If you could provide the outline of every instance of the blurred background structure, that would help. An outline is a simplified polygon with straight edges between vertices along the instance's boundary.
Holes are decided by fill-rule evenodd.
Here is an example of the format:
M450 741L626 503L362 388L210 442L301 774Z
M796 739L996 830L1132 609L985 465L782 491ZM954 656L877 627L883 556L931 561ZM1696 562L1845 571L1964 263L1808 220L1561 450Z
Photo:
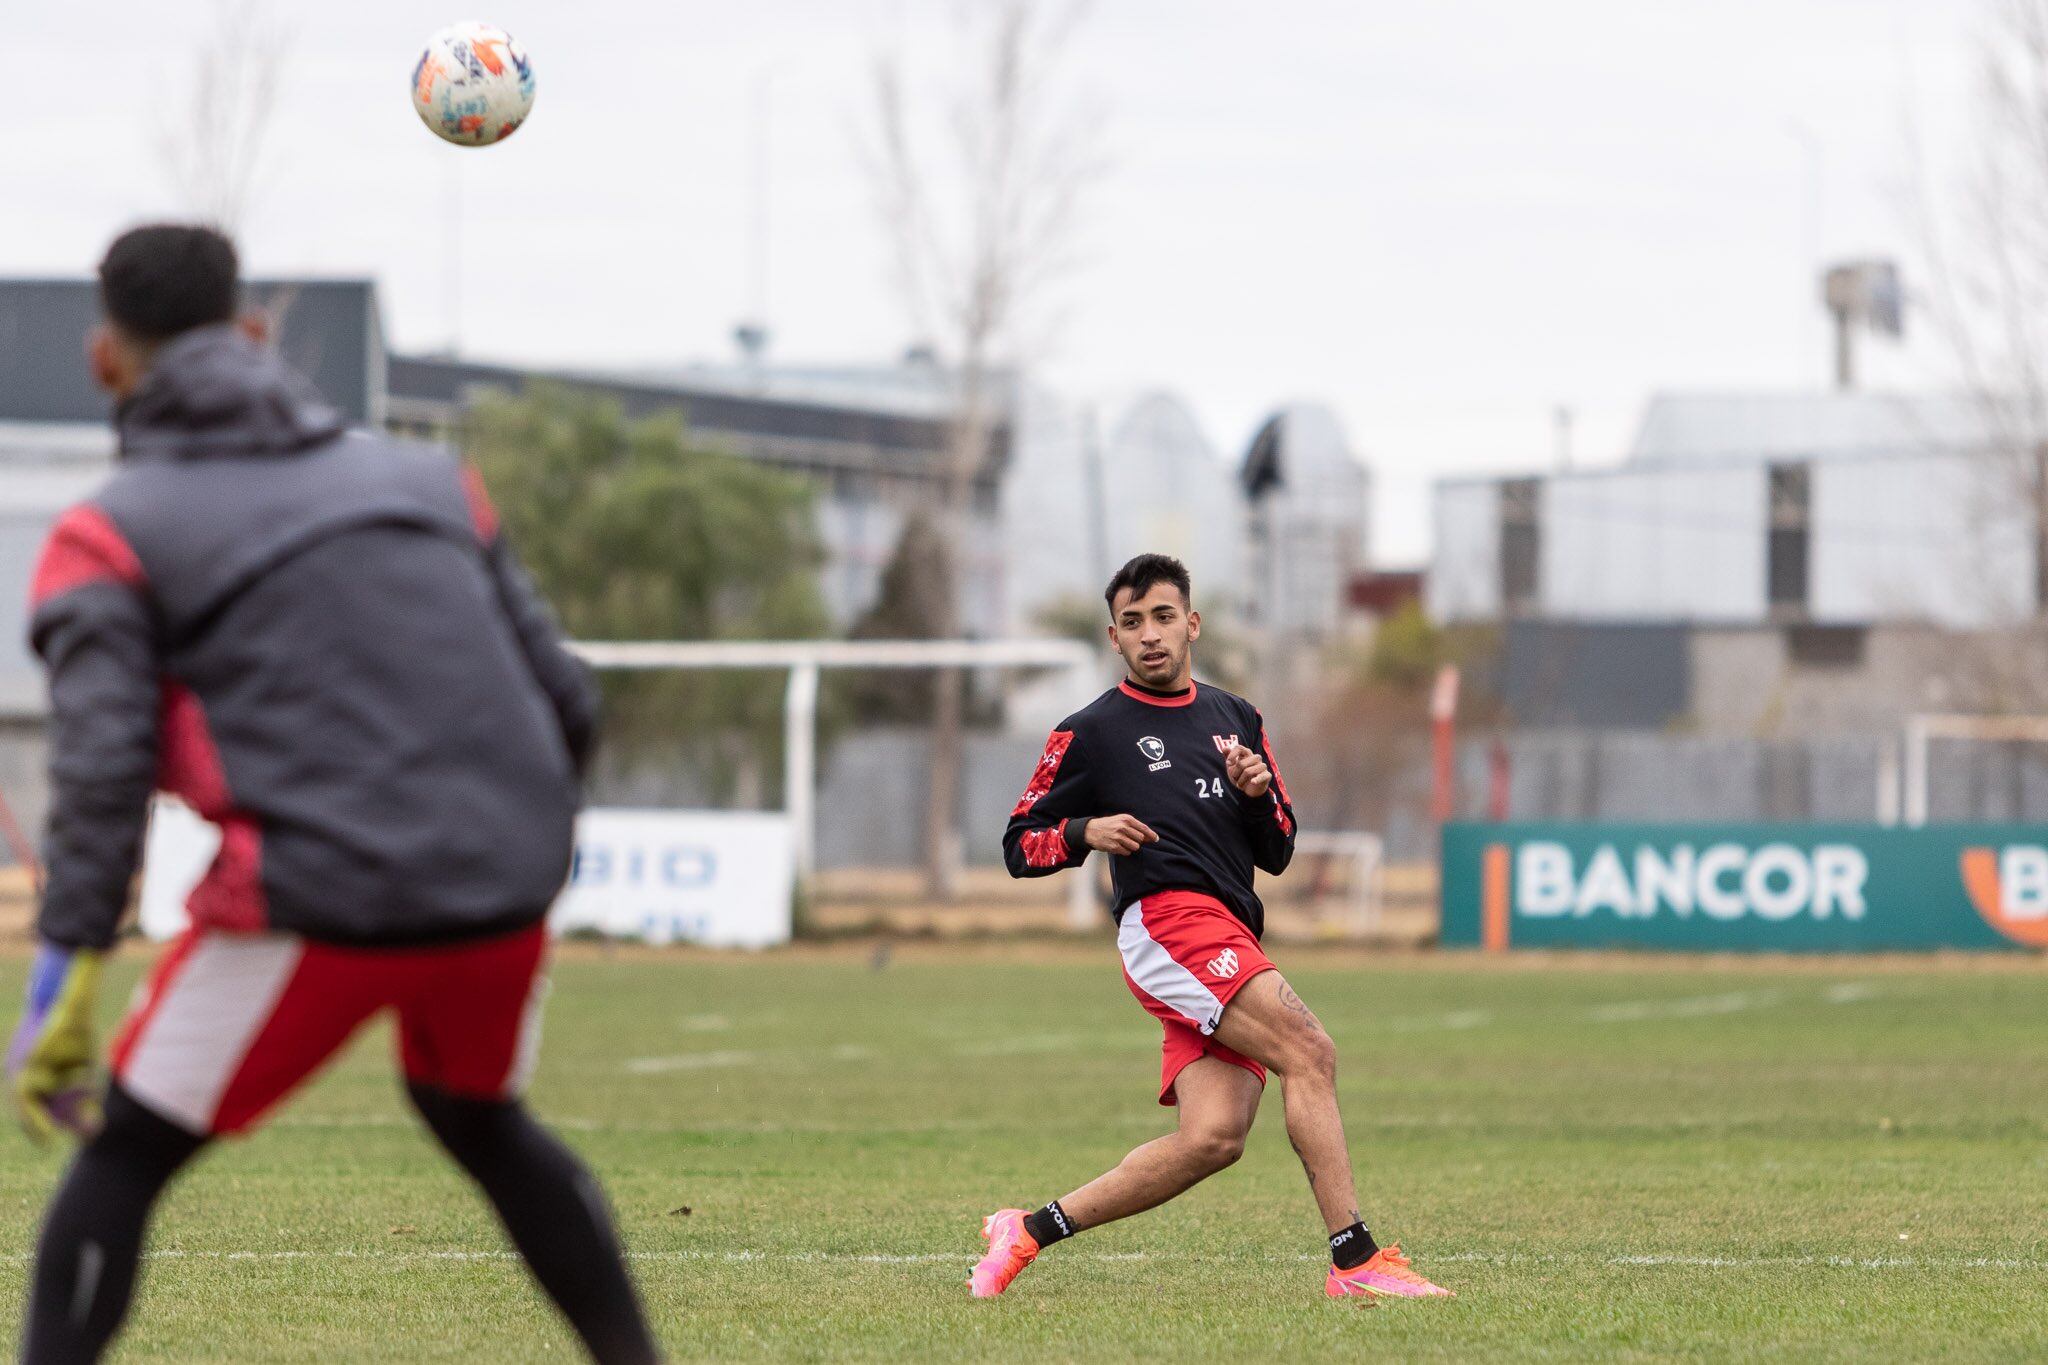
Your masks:
M240 230L281 347L352 419L469 454L571 630L589 639L1080 639L1102 647L1099 679L1056 669L845 671L822 680L814 925L1061 925L1062 893L1001 880L996 836L1049 727L1114 676L1099 586L1132 553L1163 550L1188 562L1206 620L1200 673L1261 704L1312 846L1277 892L1282 932L1431 934L1442 821L1899 822L1918 795L1934 821L2048 821L2048 751L2022 722L2048 711L2048 166L2035 137L2048 105L2048 3L1989 0L1968 21L1901 2L1847 40L1816 4L1651 20L1627 5L1479 6L1393 35L1343 5L1255 19L1142 4L911 6L863 27L844 13L742 73L700 72L727 102L677 135L678 157L725 177L678 209L668 179L618 158L599 98L615 92L576 30L527 5L502 6L542 71L537 117L509 146L470 159L404 131L387 153L424 172L420 193L353 194L347 214L391 213L391 230L337 245L283 155L297 88L356 89L374 51L402 68L412 17L372 4L356 26L239 0L178 31L189 66L161 108L170 197L71 167L0 165L73 213L70 245L0 224L0 793L30 827L42 811L40 679L22 642L26 577L49 521L103 476L114 446L76 354L94 314L91 251L136 217L191 212ZM611 677L613 724L594 798L613 804L780 810L788 721L780 674ZM1313 77L1245 94L1153 61L1122 108L1111 81L1165 24L1226 48L1253 33ZM1906 739L1927 715L2018 719L1932 739L1919 777ZM28 48L63 53L79 32L42 15ZM1715 52L1753 63L1747 84L1705 79ZM321 146L335 177L357 176L346 148ZM1896 92L1905 133L1873 131ZM1523 99L1523 66L1557 98Z

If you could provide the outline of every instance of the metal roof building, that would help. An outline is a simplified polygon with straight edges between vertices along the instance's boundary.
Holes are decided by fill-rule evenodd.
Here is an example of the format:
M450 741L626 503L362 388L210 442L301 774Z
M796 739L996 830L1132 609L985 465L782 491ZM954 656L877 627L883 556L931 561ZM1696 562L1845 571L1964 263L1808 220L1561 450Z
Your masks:
M613 398L629 418L680 411L695 434L723 448L807 478L816 490L817 528L827 553L820 586L834 619L847 624L872 600L907 516L930 503L943 483L949 450L943 376L906 367L728 374L715 371L627 375L529 368L440 357L388 354L374 284L366 280L263 280L246 285L245 301L270 313L277 346L351 421L433 441L456 433L464 409L483 389L518 390L534 379L552 380ZM95 283L86 279L0 279L0 716L41 713L43 685L24 644L26 588L41 541L61 509L90 494L107 473L113 453L109 402L93 385L82 358L83 339L99 316ZM1010 454L1007 415L992 433L976 485L982 555L966 566L959 587L970 620L997 621L1002 599L996 493Z
M1989 406L1959 397L1911 398L1851 394L1659 398L1650 405L1630 459L1613 468L1541 472L1519 477L1447 480L1437 484L1428 604L1438 620L1467 621L1517 617L1575 621L1865 625L1895 622L1978 629L2032 615L2048 602L2048 545L2035 491L2041 470L1999 440L2000 415Z

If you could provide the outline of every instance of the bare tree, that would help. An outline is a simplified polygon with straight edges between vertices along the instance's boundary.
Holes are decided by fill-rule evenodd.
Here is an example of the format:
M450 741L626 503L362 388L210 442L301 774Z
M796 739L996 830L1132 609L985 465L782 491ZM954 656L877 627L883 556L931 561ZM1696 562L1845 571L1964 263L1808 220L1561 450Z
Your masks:
M268 0L214 0L211 27L200 37L182 119L165 127L158 142L177 194L186 212L233 235L244 225L267 163L265 154L273 114L291 45L291 35Z
M1066 97L1063 61L1083 7L1020 0L982 0L958 9L954 75L928 102L914 97L912 75L901 51L875 61L872 172L881 217L891 240L897 289L919 339L933 350L952 388L948 439L928 573L944 586L933 634L949 638L961 634L959 591L971 539L976 485L986 472L992 436L1008 403L1005 367L1016 365L1046 288L1069 265L1075 207L1092 168L1092 129L1083 108ZM963 858L957 819L965 680L960 670L942 670L935 680L926 846L929 895L954 899Z
M1938 331L1985 430L1990 462L1969 514L1982 533L1967 547L1966 577L1982 576L1986 610L2009 618L1956 651L1950 691L1963 706L1991 711L2048 708L2048 558L2037 564L2029 610L2014 614L1998 541L2014 534L2015 518L2030 520L2036 558L2048 557L2048 0L1985 0L1985 26L1979 46L1978 98L1965 161L1953 187L1935 187L1917 139L1912 139L1913 192L1906 196L1908 215L1928 272L1921 313Z

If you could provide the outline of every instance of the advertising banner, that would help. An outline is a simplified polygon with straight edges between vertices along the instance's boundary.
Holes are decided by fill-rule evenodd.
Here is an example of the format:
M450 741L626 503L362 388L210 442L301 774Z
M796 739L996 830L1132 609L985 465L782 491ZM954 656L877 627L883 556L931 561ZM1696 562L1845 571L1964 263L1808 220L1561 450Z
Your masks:
M582 930L657 943L684 941L714 946L761 947L788 942L792 933L794 866L790 822L782 813L592 809L579 818L575 863L568 886L554 908L550 923L556 934Z
M761 947L789 941L792 931L794 864L789 819L781 813L592 809L578 817L576 854L569 882L549 916L554 933L586 931L656 943L683 941L718 946ZM141 928L150 937L164 940L182 931L187 923L185 903L219 848L219 831L177 800L160 798L154 808L146 849L140 901Z
M1505 948L1659 948L1693 951L1827 951L2048 948L2048 830L2036 825L1954 825L1907 829L1868 825L1719 825L1452 823L1443 829L1442 941L1445 945Z

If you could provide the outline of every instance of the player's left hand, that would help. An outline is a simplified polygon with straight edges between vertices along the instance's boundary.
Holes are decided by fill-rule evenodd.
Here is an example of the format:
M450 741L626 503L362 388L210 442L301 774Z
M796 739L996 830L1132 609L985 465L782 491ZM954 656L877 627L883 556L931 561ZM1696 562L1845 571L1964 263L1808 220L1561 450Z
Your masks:
M95 951L42 944L31 970L27 1002L5 1060L9 1086L28 1136L42 1144L62 1130L83 1138L98 1127L99 1112L94 1090L95 1037L93 1019L99 988L102 955Z
M1271 783L1271 772L1263 758L1241 743L1232 747L1226 754L1226 772L1232 785L1248 796L1256 798L1265 795Z

